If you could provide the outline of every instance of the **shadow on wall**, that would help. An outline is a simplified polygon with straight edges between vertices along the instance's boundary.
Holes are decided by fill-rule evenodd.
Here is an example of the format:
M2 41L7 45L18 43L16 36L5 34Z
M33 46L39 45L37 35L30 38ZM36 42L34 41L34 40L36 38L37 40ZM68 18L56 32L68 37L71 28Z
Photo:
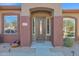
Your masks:
M3 43L3 35L0 34L0 43Z

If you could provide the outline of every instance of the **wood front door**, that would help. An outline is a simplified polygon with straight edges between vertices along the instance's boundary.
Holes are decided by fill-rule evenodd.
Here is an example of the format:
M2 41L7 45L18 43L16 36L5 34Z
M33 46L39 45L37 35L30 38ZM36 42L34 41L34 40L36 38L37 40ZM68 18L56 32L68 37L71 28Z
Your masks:
M46 31L45 20L47 18L43 17L36 17L37 24L36 25L36 36L37 34L36 39L38 41L44 41L45 39L45 33Z
M37 16L39 17L34 17L32 20L32 36L33 40L38 41L42 41L42 42L46 40L47 36L48 37L51 35L48 36L47 33L49 33L50 29L51 29L50 24L52 22L49 22L50 19L45 18L47 17ZM50 27L50 28L49 29L49 27Z

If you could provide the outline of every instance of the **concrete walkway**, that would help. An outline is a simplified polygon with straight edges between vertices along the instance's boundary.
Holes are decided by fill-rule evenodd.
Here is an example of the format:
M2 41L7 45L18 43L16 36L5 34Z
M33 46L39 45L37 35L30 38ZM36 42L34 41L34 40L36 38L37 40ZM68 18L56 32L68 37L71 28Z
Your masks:
M79 56L79 44L74 45L72 48L62 47L51 47L53 46L49 43L51 42L46 42L39 44L41 43L37 43L33 42L31 47L21 47L15 48L11 48L9 44L7 43L0 44L0 56L72 56L73 55L73 51L74 51L74 55L77 56Z
M53 47L50 41L45 41L43 42L32 42L32 44L31 48L53 48Z

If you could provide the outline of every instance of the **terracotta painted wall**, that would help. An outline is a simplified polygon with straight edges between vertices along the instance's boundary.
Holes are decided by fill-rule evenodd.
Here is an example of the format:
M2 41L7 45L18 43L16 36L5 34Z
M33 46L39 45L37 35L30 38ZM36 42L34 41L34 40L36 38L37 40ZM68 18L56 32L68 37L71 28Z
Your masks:
M21 16L20 19L20 36L21 46L30 46L31 44L31 34L30 21L30 17L28 16Z
M1 26L2 22L1 19L1 12L0 15L0 33L1 35L1 30L2 30Z
M63 46L64 41L63 40L63 20L62 22L63 17L61 16L55 16L53 22L54 23L53 26L54 24L53 29L53 37L52 35L53 39L53 45L56 46Z

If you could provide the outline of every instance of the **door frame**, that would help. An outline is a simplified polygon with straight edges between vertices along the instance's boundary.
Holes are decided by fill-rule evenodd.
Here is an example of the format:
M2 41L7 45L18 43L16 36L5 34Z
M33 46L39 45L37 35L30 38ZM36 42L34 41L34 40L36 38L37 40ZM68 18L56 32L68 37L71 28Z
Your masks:
M50 17L46 17L46 19L45 19L46 21L45 22L46 24L45 23L46 31L45 31L45 39L47 39L47 36L52 36L51 29L53 28L51 27L51 18ZM36 17L34 17L32 18L32 40L34 40L35 39L36 42L36 37L35 36L36 36L36 26L35 25L36 25L36 22L35 21L36 19L35 19ZM47 34L47 19L49 19L49 34ZM35 24L33 24L33 21ZM51 37L50 40L51 40ZM38 16L39 17L39 16ZM34 26L35 26L35 27ZM34 28L33 28L34 27Z

